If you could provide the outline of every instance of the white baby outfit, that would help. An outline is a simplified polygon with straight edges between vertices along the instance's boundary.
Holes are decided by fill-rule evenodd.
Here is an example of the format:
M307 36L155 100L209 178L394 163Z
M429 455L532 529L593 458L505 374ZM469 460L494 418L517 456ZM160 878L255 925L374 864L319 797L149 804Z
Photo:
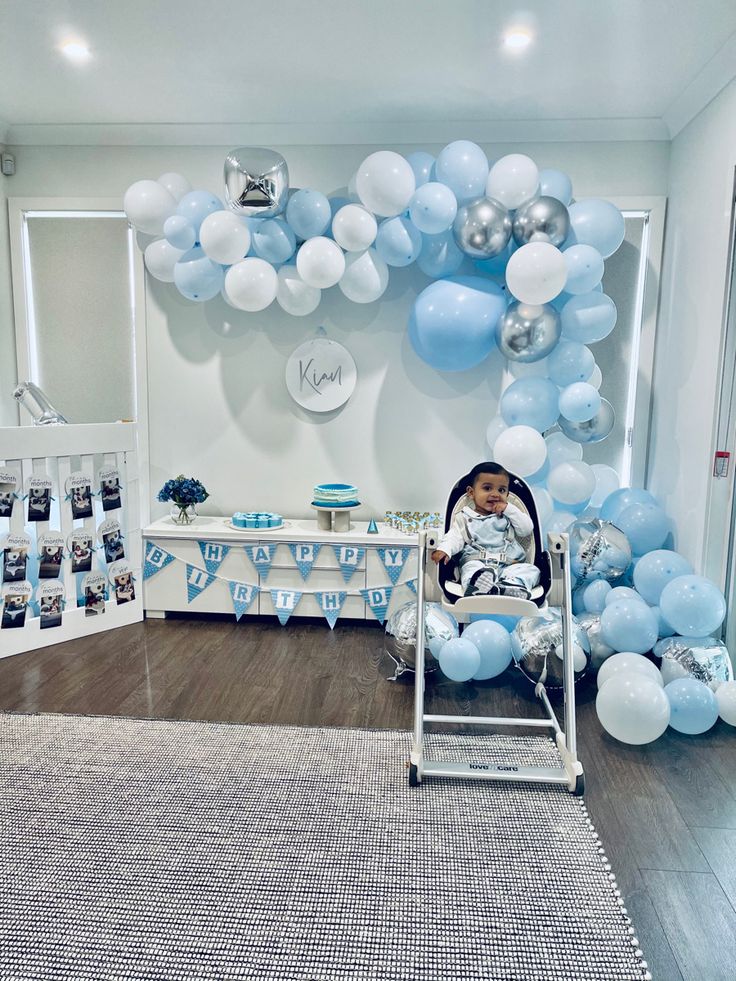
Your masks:
M525 561L527 555L515 536L526 537L532 534L533 524L529 516L515 505L508 503L503 513L486 515L478 513L472 506L465 506L457 513L449 530L438 544L437 549L452 557L459 554L461 584L465 592L476 573L486 570L492 573L493 581L501 587L500 591L504 592L503 586L519 586L530 592L539 583L539 571L537 567Z

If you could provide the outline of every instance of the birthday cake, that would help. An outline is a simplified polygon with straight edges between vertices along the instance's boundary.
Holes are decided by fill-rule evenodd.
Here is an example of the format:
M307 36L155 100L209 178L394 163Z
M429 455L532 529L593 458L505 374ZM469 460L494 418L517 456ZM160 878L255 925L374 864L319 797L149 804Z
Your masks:
M232 523L235 528L276 528L283 526L283 517L279 514L268 512L236 512L232 518Z
M313 494L313 504L322 507L341 508L354 507L359 505L357 486L341 483L326 483L315 486Z

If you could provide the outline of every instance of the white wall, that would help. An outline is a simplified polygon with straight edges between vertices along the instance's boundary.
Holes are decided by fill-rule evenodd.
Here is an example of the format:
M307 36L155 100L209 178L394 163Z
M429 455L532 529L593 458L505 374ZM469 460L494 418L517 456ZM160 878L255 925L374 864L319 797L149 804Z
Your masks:
M706 516L710 490L714 490L714 534L724 542L724 521L729 519L721 499L727 490L726 480L713 487L713 422L718 396L720 347L727 260L731 199L736 161L736 81L731 83L672 141L660 314L655 362L653 420L648 485L677 521L676 546L701 570L717 580L721 578L719 556L706 553Z
M7 195L11 193L11 180L0 173L0 426L15 426L18 420L17 405L12 397L17 378L15 355L13 308L10 267L9 236L7 213Z
M218 299L201 306L182 299L172 286L149 281L147 292L148 351L152 485L154 491L167 477L185 471L202 479L213 495L207 509L228 513L241 508L266 508L297 516L307 514L313 484L338 478L357 484L366 507L362 515L380 514L387 508L435 509L443 506L449 483L486 453L484 438L487 422L494 415L501 385L501 359L492 355L482 367L456 375L436 373L415 356L406 338L406 322L414 297L429 281L417 270L393 270L389 288L381 302L363 307L347 302L336 289L325 295L321 307L308 318L291 318L276 306L254 316L237 312ZM134 180L172 170L183 172L193 184L220 193L222 161L229 147L124 148L16 147L17 175L13 178L12 195L120 196ZM667 184L668 144L628 142L485 147L492 158L516 148L531 154L540 166L557 166L571 174L577 196L663 195ZM287 355L320 325L351 350L360 372L356 393L343 410L321 417L308 415L289 400L282 376ZM342 187L373 146L303 147L278 147L289 163L292 186L313 186L331 194ZM0 358L10 351L7 334L1 339Z

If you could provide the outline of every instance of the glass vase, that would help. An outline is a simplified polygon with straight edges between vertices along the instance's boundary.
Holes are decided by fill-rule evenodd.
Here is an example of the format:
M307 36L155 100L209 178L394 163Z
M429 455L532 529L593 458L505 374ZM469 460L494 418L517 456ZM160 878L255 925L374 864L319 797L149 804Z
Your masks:
M197 516L196 507L195 503L187 504L178 504L172 501L171 506L170 515L172 522L178 525L188 525L194 522Z

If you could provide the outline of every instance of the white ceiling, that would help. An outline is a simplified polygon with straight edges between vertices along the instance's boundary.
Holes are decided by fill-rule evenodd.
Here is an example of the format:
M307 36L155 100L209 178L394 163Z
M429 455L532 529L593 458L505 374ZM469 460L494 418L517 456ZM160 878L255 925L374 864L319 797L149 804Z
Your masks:
M463 135L480 140L669 139L736 75L736 3L732 0L533 0L520 7L501 0L171 0L0 0L0 139L10 143L223 143L248 134L252 142L435 142ZM501 48L502 32L521 20L530 24L537 39L524 53L513 55ZM93 57L84 67L67 62L56 46L71 35L86 40Z

